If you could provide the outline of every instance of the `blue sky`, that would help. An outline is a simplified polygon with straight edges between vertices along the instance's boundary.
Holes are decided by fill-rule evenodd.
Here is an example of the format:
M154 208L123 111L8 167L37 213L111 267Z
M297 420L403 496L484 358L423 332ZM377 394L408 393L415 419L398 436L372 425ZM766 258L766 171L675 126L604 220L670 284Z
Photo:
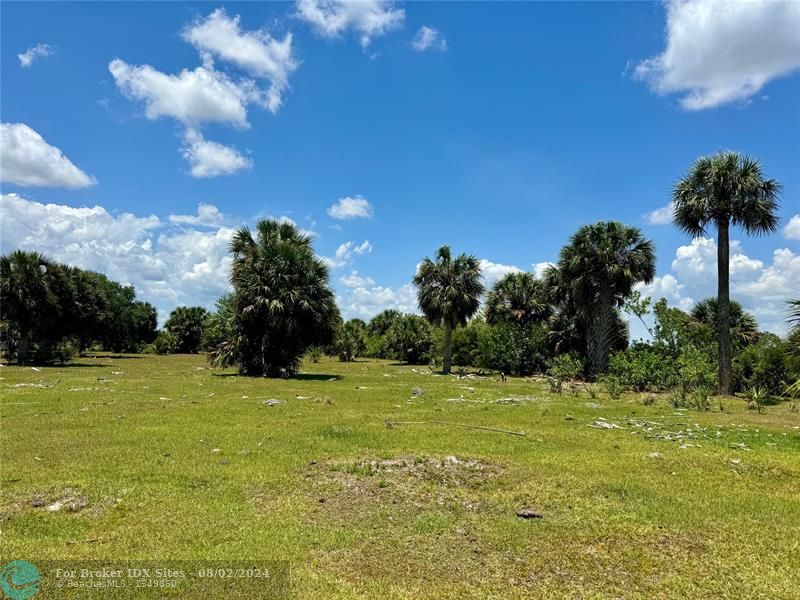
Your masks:
M572 232L584 223L611 218L641 227L657 246L659 279L644 291L685 307L715 291L714 239L690 240L652 212L668 204L671 186L698 156L729 148L761 158L766 173L784 185L781 232L755 240L735 232L733 295L756 313L763 326L781 332L785 299L800 290L800 208L800 60L798 3L756 2L730 9L708 0L679 3L410 3L301 0L297 3L2 3L3 249L32 248L135 284L141 296L157 305L163 318L176 304L212 304L226 286L225 244L232 228L264 216L287 217L314 234L317 253L330 259L332 279L345 315L367 317L384 307L415 309L409 282L420 259L445 243L483 258L488 283L512 269L535 269L552 260ZM345 211L330 210L342 198Z

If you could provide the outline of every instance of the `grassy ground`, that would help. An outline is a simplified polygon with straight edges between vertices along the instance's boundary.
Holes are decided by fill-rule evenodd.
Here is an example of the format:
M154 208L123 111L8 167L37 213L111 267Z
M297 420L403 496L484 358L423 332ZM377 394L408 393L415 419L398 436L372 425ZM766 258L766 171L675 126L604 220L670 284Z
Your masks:
M2 557L34 559L285 559L291 563L294 598L518 598L545 597L628 598L791 598L800 592L800 415L784 405L769 406L763 414L746 410L744 401L729 399L709 412L675 411L664 396L651 406L642 406L639 395L589 398L588 393L551 395L542 383L520 379L458 378L434 375L427 369L374 361L309 363L300 377L290 380L250 379L208 369L202 356L106 356L82 359L65 368L0 368L2 456L0 514ZM433 420L524 432L523 436L437 423ZM543 518L522 520L514 513L523 507L538 511Z

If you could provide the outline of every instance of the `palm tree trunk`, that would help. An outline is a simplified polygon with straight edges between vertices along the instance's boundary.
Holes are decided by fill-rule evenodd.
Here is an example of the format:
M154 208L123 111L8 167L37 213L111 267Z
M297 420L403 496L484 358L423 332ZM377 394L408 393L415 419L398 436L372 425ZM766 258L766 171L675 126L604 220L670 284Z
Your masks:
M444 329L443 366L443 373L448 374L451 372L452 352L452 339L453 325L448 322L444 322Z
M600 295L594 308L591 312L591 321L587 328L587 353L591 362L592 375L597 376L602 375L608 369L609 355L614 332L614 307L613 298L605 292Z
M718 234L718 320L717 324L719 363L719 391L721 395L728 395L732 394L731 373L731 362L730 315L729 280L729 225L728 220L717 222Z
M25 364L28 362L29 358L31 342L31 335L29 331L25 331L20 337L17 350L17 362L20 364Z

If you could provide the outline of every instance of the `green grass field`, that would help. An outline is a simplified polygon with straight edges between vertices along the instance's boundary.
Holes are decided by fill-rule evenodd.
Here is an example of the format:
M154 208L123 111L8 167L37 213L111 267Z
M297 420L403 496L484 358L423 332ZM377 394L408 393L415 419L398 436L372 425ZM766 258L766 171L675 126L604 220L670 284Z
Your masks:
M800 415L785 404L769 406L763 414L747 410L743 400L728 399L704 413L674 410L665 396L646 407L636 393L612 401L604 392L592 400L585 391L555 395L534 380L439 376L426 368L376 361L306 363L303 374L292 380L252 379L209 369L202 356L101 356L83 358L64 368L0 368L2 456L0 519L3 558L52 559L271 559L291 561L293 598L793 598L800 593ZM536 510L543 518L524 520L515 515L522 507ZM525 433L526 436L462 427L458 423Z

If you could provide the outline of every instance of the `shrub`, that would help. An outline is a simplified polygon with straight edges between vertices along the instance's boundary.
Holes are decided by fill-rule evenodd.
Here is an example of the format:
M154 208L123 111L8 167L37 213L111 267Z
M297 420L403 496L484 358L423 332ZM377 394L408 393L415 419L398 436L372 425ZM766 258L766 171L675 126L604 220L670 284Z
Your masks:
M614 355L610 362L609 374L615 376L624 384L636 391L657 390L667 389L670 381L675 379L676 373L673 363L661 352L647 344L637 344L625 350Z
M599 386L595 383L590 383L585 386L588 393L591 399L596 399L599 394L600 390Z
M608 394L610 398L615 399L619 399L623 391L623 386L620 380L616 376L610 375L603 378L602 381Z
M577 379L583 371L583 363L577 354L573 353L563 354L553 357L549 362L548 367L548 374L552 377L556 377L562 380L568 380Z
M677 375L679 383L688 389L693 390L702 387L712 389L717 388L717 364L709 357L709 353L694 347L689 347L679 355L676 362L677 366Z
M645 406L651 406L657 404L657 397L652 394L645 394L640 398L640 403Z
M167 330L161 330L153 343L153 348L156 354L164 355L176 352L178 345L178 340L176 336Z
M765 401L769 394L765 388L755 385L748 388L745 392L745 396L748 401L748 409L753 410L757 410L760 414L763 409Z
M196 306L194 307L179 307L173 310L165 324L165 328L176 337L176 352L185 353L198 353L202 348L205 325L209 314L204 308Z
M385 340L387 349L393 358L413 364L427 364L431 359L433 347L433 338L430 324L423 317L407 314L396 319L387 332Z
M335 347L336 353L342 362L353 362L358 356L363 355L366 350L366 325L361 319L352 319L343 324L338 330L335 343Z
M789 344L770 334L762 334L758 343L748 347L736 356L733 367L734 373L734 381L736 389L743 390L756 387L762 389L766 395L771 396L781 395L789 384L800 376L800 359L791 353Z
M312 346L308 351L306 355L309 360L313 363L319 363L321 359L323 354L323 349L319 346Z
M479 363L482 367L518 375L529 375L533 373L545 371L546 363L545 358L547 334L546 328L541 325L527 325L511 323L501 323L494 325L486 326L479 338Z

